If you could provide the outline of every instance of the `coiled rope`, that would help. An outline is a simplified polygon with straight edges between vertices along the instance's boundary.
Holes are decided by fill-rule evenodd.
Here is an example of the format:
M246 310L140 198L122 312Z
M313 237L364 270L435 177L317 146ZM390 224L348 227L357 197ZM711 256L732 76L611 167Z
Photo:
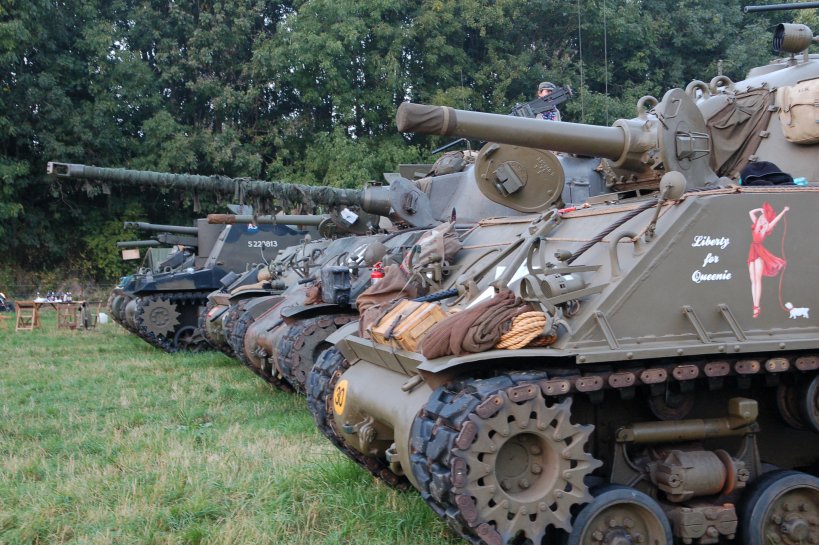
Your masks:
M537 311L524 312L513 318L511 329L502 335L494 348L511 350L522 348L529 346L534 347L539 347L548 346L556 342L557 338L556 332L544 336L544 330L549 320L543 312Z

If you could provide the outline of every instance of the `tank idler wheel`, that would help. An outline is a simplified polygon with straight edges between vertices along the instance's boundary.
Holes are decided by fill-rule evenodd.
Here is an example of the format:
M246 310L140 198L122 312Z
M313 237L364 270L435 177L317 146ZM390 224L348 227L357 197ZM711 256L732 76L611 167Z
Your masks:
M319 356L307 380L307 397L308 407L313 416L318 428L337 448L354 461L387 484L400 490L407 490L410 486L409 481L405 477L397 475L391 471L386 463L374 457L366 456L358 451L349 447L337 432L332 399L336 384L343 373L350 368L350 364L334 346L324 350Z
M182 326L174 335L172 346L175 351L200 352L208 350L209 345L204 337L196 327L192 326Z
M611 485L593 491L594 499L580 510L572 524L572 530L565 536L564 545L673 545L673 536L669 521L658 503L645 493L627 487Z
M819 374L816 374L810 381L802 386L800 398L800 413L803 421L806 427L816 433L819 433Z
M413 472L425 499L435 511L443 515L454 528L472 540L479 539L489 545L507 545L525 542L539 544L552 528L569 531L571 527L571 508L593 500L583 479L602 464L585 451L593 427L571 423L571 397L557 403L547 401L533 376L511 374L484 380L464 381L451 390L446 387L437 389L413 424Z
M789 426L795 429L802 430L807 429L801 417L800 411L799 386L791 384L780 383L777 387L776 396L777 408L781 418Z
M740 513L740 523L742 543L746 545L767 545L773 543L781 545L805 545L819 542L819 478L803 473L787 470L778 470L763 475L745 495Z

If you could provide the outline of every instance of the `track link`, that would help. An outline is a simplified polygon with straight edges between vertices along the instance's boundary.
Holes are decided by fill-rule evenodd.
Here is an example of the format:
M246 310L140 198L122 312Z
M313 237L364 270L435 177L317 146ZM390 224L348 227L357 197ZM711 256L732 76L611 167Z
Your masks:
M322 351L330 346L325 340L340 327L355 319L358 315L344 314L333 314L293 321L280 341L277 364L280 371L297 392L305 395L309 374Z
M201 292L164 292L137 298L137 308L136 312L137 334L148 343L169 353L184 351L186 347L177 345L174 341L174 334L184 327L191 327L198 328L198 318L201 308L207 305L207 293ZM193 313L194 318L193 323L185 323L181 321L174 327L174 331L168 334L157 334L150 332L144 321L143 314L144 309L147 304L154 301L167 303L178 309L185 305L193 305L197 307ZM198 335L197 347L206 342L203 335ZM184 317L186 313L180 311L180 318Z

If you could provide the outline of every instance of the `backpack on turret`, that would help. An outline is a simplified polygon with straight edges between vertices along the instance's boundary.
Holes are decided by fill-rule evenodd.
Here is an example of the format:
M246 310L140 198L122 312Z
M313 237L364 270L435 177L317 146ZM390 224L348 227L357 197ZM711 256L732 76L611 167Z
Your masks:
M780 107L779 116L784 136L790 142L797 144L813 144L819 142L819 79L813 79L798 83L797 85L782 87L777 90L777 102Z

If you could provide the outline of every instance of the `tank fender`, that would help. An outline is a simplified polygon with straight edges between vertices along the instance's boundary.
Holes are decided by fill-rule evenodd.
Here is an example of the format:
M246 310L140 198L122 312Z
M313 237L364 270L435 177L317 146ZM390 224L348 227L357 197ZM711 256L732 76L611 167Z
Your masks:
M491 350L481 353L470 353L459 356L445 357L428 360L424 359L417 367L418 371L425 375L452 374L458 374L461 368L474 369L476 365L480 365L489 362L497 362L509 357L511 353L507 350ZM514 351L514 357L519 364L523 358L531 358L540 359L539 363L533 359L532 365L542 365L544 358L549 358L547 361L562 357L573 357L574 354L552 347L547 348L530 348Z
M271 296L271 290L263 289L256 290L250 290L244 291L234 294L229 295L227 299L231 305L236 304L243 300L250 299L260 299L267 298L264 296Z
M280 296L269 296L267 297L263 297L257 298L249 302L245 307L245 312L250 314L254 319L258 319L263 314L276 305L284 298Z
M337 348L349 362L353 363L359 359L354 352L349 346L346 340L349 337L358 335L358 321L356 320L342 326L326 338L326 341Z
M295 305L284 308L280 313L283 318L306 318L322 314L329 314L344 310L344 307L336 304L316 304L312 305Z

